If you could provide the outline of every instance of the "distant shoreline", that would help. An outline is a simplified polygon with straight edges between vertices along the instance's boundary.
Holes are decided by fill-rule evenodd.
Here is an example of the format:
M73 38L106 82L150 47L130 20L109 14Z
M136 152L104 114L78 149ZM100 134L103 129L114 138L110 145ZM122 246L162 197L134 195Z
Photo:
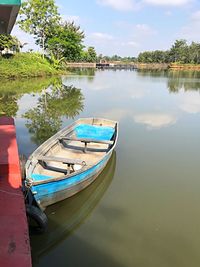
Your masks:
M96 63L82 62L66 62L64 69L56 69L52 63L47 59L43 59L41 55L36 53L19 53L10 58L6 59L7 58L0 57L0 79L16 79L38 77L48 77L56 75L69 74L70 68L89 68L96 69ZM118 61L114 62L105 63L105 69L126 69L151 70L172 70L177 71L181 70L192 71L200 71L200 64L196 65L195 64L165 63L145 63L125 62ZM104 66L101 68L104 69Z
M197 65L193 64L189 64L171 63L138 63L130 62L132 63L120 62L109 62L108 61L107 66L109 64L113 69L113 65L133 65L137 68L135 69L144 70L195 70L200 71L200 64ZM96 68L96 63L75 62L74 62L70 63L68 63L65 65L69 68ZM110 67L106 66L105 68L109 68Z

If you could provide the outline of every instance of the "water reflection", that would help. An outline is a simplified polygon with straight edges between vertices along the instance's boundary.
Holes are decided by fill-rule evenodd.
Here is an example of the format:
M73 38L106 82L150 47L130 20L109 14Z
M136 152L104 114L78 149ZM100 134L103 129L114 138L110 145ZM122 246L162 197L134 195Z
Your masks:
M137 74L139 77L148 78L166 78L167 84L167 86L170 92L175 93L182 89L186 91L195 90L200 90L200 72L198 71L192 71L166 70L137 70Z
M77 75L77 76L80 80L83 77L87 77L88 82L92 82L94 79L96 73L96 69L94 68L69 68L69 71L73 74Z
M19 97L17 93L13 92L3 93L0 91L0 116L2 116L6 115L10 117L15 117L17 113L18 109L18 104L17 102Z
M168 77L168 71L166 70L153 69L151 70L139 69L141 70L137 70L137 72L138 76L143 77Z
M60 83L55 83L57 84L52 85L50 91L44 90L38 99L37 106L27 111L23 116L23 117L27 119L26 126L28 129L31 136L31 140L36 144L39 145L57 132L61 128L62 122L62 116L65 116L65 118L73 118L79 114L79 112L83 110L84 106L83 102L84 98L81 92L81 90L76 88L72 86L66 86Z
M199 113L200 111L200 93L198 92L193 92L193 94L192 94L188 92L186 94L182 94L181 96L181 100L180 109L184 111L185 112L192 114Z
M200 82L199 77L200 79L200 72L196 71L169 71L168 74L167 86L168 86L170 92L176 93L180 90L188 91L195 90L200 90Z
M49 223L48 230L45 234L41 235L32 235L31 238L32 255L34 266L39 266L40 261L42 257L46 254L50 253L51 250L61 242L67 238L73 231L83 223L97 205L101 199L108 188L114 176L116 163L116 153L114 152L111 158L106 167L96 180L88 187L84 190L72 197L49 207L46 211L49 219ZM67 258L65 254L61 254L62 262L66 262ZM52 266L49 261L48 266Z
M160 128L168 126L173 124L176 123L176 118L172 115L168 114L154 113L148 113L144 114L139 114L134 116L134 121L137 123L139 123L147 125L147 128L150 129L160 129Z
M5 81L1 81L0 88L0 116L3 115L9 116L16 117L18 109L19 109L18 102L19 99L25 94L29 94L39 92L43 90L45 88L49 88L50 84L54 84L57 80L61 80L57 78L52 78L48 79L33 79L23 80Z

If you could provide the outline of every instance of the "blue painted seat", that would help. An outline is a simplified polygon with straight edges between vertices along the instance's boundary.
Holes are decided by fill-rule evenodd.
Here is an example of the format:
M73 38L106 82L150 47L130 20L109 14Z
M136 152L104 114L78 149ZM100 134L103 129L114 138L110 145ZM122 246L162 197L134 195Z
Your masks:
M85 124L79 124L75 129L77 139L78 138L85 138L99 140L111 140L112 137L115 131L115 129L111 127L107 126L100 126Z

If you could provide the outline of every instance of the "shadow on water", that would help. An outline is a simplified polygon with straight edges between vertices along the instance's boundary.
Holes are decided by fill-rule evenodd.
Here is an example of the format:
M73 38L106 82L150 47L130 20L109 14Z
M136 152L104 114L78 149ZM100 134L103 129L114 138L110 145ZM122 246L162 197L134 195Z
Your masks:
M96 180L88 187L79 193L70 198L49 207L46 211L49 221L48 231L42 235L32 235L31 238L32 255L34 266L40 266L38 264L47 254L49 258L49 256L56 247L70 236L87 218L91 214L93 210L98 204L105 192L109 186L114 176L115 169L116 163L116 153L114 152L111 158L106 167ZM83 240L79 240L78 238L73 235L73 238L71 250L74 254L74 251L78 251L79 255L83 253L87 250L91 256L87 259L88 261L93 260L97 262L98 260L100 265L94 265L97 266L118 266L112 264L111 260L107 259L106 261L109 265L105 265L105 258L100 252L96 251L94 247L89 247L89 244L85 244ZM66 266L69 260L66 256L66 254L62 255L62 262L60 266ZM81 258L75 258L81 265ZM48 266L54 266L55 263L51 265L49 261ZM73 244L76 246L73 249Z

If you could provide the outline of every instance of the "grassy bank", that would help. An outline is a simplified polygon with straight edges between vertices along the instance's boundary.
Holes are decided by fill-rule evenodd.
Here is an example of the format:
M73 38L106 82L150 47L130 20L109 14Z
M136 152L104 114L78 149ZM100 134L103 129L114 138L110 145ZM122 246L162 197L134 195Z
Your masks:
M42 77L55 75L60 73L60 71L56 70L53 66L47 59L43 59L41 55L37 53L19 53L9 58L6 58L0 57L0 76L1 78L12 79L24 77Z

